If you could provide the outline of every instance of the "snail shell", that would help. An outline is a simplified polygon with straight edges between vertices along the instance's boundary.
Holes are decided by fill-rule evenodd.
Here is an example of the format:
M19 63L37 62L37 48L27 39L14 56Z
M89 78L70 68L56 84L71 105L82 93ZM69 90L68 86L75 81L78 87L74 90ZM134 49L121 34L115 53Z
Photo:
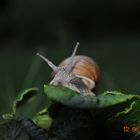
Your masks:
M72 67L72 72L76 77L81 78L84 83L88 88L88 89L92 90L96 87L95 86L99 79L100 71L99 73L99 68L95 61L91 58L87 56L81 55L78 55L74 56ZM59 65L59 67L63 67L64 68L70 63L71 59L71 57L68 58L62 61ZM55 74L54 72L51 77L54 77L54 73Z

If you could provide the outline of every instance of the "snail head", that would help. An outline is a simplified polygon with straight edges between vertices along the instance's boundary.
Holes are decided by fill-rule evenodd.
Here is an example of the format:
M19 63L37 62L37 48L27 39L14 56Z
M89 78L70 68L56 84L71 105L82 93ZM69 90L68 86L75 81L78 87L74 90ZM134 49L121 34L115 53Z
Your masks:
M59 67L54 64L49 60L42 55L38 53L36 54L41 58L52 68L55 73L55 75L51 82L49 83L52 85L62 85L68 87L71 80L75 77L73 73L72 72L73 63L74 57L76 53L79 43L80 42L77 42L72 54L71 59L70 57L70 62L68 63L66 67Z

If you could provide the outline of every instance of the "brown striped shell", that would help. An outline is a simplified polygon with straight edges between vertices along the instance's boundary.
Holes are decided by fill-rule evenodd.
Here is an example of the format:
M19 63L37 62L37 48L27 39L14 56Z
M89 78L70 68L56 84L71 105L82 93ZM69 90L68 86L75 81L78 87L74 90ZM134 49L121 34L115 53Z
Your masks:
M81 78L82 78L83 82L87 85L89 89L93 89L94 88L96 83L99 79L99 72L100 74L98 66L95 61L91 58L87 56L81 55L77 55L75 56L74 57L72 67L72 71L75 76ZM59 67L66 67L69 62L70 62L71 58L70 57L62 61L59 65Z

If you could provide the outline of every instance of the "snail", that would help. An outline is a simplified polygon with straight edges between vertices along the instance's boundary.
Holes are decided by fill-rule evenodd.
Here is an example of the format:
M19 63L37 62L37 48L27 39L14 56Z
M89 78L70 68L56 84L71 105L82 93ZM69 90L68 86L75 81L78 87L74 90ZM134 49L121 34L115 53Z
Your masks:
M99 70L98 66L95 61L91 58L87 56L81 55L76 55L77 47L78 49L79 42L77 42L71 57L67 58L60 63L59 66L55 66L52 62L40 54L38 53L36 54L40 57L53 69L52 76L53 77L49 84L57 86L57 85L61 85L77 92L84 96L89 95L95 95L94 91L93 93L93 88L94 90L99 79Z

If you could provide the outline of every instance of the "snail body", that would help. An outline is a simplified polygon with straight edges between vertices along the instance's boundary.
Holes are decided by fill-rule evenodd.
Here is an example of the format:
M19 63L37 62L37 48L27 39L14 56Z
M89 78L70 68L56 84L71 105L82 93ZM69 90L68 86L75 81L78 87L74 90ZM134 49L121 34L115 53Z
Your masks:
M81 55L75 55L76 53L77 48L79 44L78 42L75 48L71 57L67 58L60 63L58 67L56 66L50 61L43 56L39 54L38 54L41 58L47 62L49 66L53 69L52 78L52 79L49 84L52 85L61 85L65 87L69 88L81 94L82 95L95 95L95 93L91 91L95 88L97 82L99 79L99 70L98 66L95 61L91 58L87 56Z

